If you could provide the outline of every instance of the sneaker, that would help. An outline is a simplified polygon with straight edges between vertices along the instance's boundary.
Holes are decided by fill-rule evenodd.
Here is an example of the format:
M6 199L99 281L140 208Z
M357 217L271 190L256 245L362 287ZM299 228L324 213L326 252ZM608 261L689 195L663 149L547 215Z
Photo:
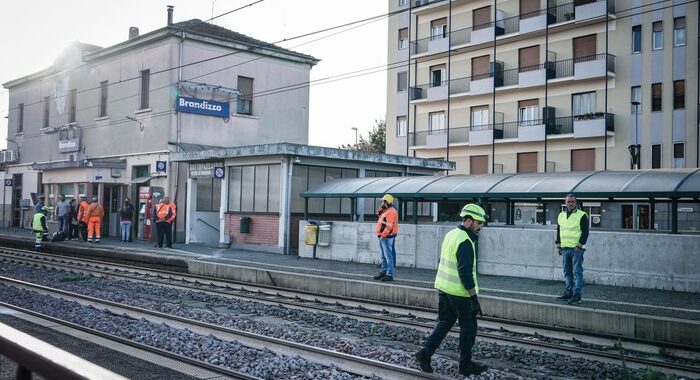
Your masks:
M477 375L479 375L488 369L489 367L486 365L472 361L466 368L460 368L459 373L464 376Z
M428 373L433 373L433 369L431 366L430 361L430 357L424 354L422 350L415 353L415 357L419 364L421 371Z
M556 298L558 300L567 301L571 299L572 299L573 296L570 294L564 294Z
M376 280L380 280L387 275L386 274L386 273L381 272L377 275L373 276L373 279Z
M382 276L381 281L385 282L389 282L394 280L393 277L394 276L387 275L383 277Z
M570 305L574 305L581 304L582 300L580 295L574 295L567 303Z

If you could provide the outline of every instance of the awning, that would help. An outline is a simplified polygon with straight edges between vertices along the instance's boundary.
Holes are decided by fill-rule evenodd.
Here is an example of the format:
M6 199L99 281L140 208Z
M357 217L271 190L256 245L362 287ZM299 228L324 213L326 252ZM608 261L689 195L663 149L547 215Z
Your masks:
M130 182L131 183L140 183L149 182L151 179L157 177L155 176L144 176L142 177L132 178Z

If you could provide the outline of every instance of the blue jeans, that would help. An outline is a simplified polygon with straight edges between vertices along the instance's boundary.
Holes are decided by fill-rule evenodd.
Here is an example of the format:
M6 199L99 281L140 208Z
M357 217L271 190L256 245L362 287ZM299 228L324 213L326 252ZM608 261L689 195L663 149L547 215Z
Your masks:
M583 266L585 248L578 252L573 248L562 248L563 268L565 283L565 294L577 296L581 296L583 285Z
M121 229L121 234L120 234L122 242L123 241L129 241L131 238L131 226L132 222L130 221L121 221L120 225Z
M59 231L63 231L67 238L69 236L70 218L68 214L64 214L66 215L60 216L58 217L59 225Z
M393 277L395 266L396 259L395 248L395 236L392 237L380 238L379 239L381 255L381 265L380 272Z
M438 321L433 331L424 344L421 351L429 357L435 352L456 321L459 320L460 332L459 344L460 350L460 357L459 366L461 370L467 368L471 360L471 353L477 332L477 321L470 298L466 297L453 296L443 292L439 292Z

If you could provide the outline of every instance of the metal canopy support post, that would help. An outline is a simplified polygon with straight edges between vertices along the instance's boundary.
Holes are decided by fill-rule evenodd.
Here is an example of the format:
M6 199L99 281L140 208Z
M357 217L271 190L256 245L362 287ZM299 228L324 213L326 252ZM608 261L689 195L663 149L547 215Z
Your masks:
M308 205L309 199L310 198L306 197L304 199L304 220L308 221L309 217L308 210Z
M413 199L413 224L417 224L418 222L418 201L417 199Z
M511 199L506 199L506 224L509 225L514 224L513 221L513 211L512 202L509 200Z
M357 218L356 217L356 198L350 198L350 220L351 222L355 222Z
M671 233L673 234L677 234L678 232L678 199L676 198L672 198L671 203Z

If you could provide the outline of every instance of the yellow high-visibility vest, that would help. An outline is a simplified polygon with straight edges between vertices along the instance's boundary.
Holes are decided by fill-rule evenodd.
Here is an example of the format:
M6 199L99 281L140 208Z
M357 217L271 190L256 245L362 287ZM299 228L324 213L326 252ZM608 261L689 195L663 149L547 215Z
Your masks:
M469 241L472 247L473 253L473 265L472 274L475 284L475 290L478 295L479 289L477 279L477 269L476 248L474 243L467 232L459 228L455 228L446 235L442 242L441 255L440 261L434 285L435 288L451 295L466 297L470 296L459 278L457 263L457 252L459 245L465 241Z
M33 218L32 229L35 231L43 231L43 227L41 221L41 217L45 217L43 213L39 212L35 213Z
M578 209L567 218L567 211L562 211L558 217L558 223L560 231L560 244L562 248L575 248L579 242L582 235L582 231L580 227L581 218L587 214L583 211ZM585 246L581 247L585 249Z

